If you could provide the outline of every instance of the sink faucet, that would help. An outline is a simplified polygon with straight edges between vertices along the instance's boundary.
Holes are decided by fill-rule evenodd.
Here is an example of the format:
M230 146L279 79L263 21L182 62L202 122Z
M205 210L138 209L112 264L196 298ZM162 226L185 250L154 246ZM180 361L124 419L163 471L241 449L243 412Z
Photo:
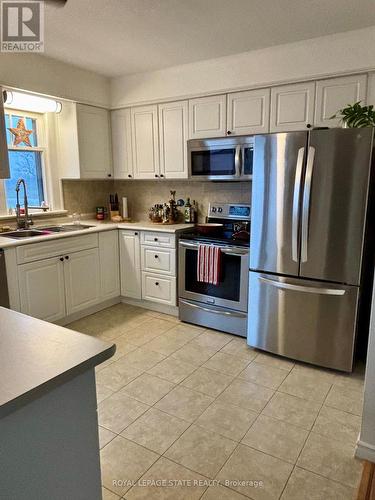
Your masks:
M16 189L16 213L17 229L28 229L33 223L32 219L29 217L28 210L28 203L26 186L25 179L21 178L17 180L15 191ZM21 183L23 185L24 195L24 216L21 215L21 208L20 206L19 195Z

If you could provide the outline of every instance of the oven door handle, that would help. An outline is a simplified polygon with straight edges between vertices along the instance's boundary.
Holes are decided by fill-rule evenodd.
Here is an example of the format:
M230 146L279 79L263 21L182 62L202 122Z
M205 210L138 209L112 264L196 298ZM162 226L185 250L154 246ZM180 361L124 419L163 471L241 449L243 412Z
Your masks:
M199 306L201 305L194 304L186 300L179 298L181 299L179 299L181 303L190 307L198 309L207 312L216 314L221 315L236 317L242 318L247 315L245 314L247 313L234 312L224 311L216 309L212 309L207 307Z
M245 256L249 254L249 250L246 249L236 250L232 247L221 247L219 246L221 252L227 255L234 256ZM189 243L184 241L184 242L180 241L180 246L186 248L191 248L198 249L199 245L200 244ZM214 245L214 246L218 246L219 245Z
M180 241L180 246L183 247L190 248L194 248L198 249L198 244L184 242Z
M222 253L226 254L224 255L235 256L245 256L249 254L249 251L243 250L245 251L236 251L230 250L220 249Z

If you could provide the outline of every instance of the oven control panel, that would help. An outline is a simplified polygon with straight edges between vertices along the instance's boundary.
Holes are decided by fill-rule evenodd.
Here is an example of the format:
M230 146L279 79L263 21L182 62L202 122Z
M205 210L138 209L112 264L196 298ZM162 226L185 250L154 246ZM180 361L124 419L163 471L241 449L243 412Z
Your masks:
M208 217L224 218L229 219L250 220L251 214L251 208L250 204L230 203L222 203L214 202L209 204Z

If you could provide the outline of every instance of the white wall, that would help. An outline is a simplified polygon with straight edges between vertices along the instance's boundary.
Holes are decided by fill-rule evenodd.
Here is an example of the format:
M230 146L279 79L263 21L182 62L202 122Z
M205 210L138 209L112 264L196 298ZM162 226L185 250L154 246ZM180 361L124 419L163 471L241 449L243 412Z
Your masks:
M89 104L93 104L109 107L109 79L95 73L36 54L10 54L0 53L0 85L8 86L40 93L62 98L70 99Z
M111 81L111 103L114 108L138 104L183 98L206 93L219 93L229 90L265 86L276 83L300 80L375 69L375 26L365 29L352 31L244 53L170 68L162 70L116 78Z

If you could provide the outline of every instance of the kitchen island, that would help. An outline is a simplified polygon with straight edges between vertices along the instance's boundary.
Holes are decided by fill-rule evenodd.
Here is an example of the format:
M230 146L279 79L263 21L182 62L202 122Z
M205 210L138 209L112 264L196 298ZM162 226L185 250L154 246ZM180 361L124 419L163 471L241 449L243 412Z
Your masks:
M115 345L106 343L94 338L0 307L0 498L37 500L52 499L100 499L101 495L96 393L95 388L95 366L110 358L115 353Z

